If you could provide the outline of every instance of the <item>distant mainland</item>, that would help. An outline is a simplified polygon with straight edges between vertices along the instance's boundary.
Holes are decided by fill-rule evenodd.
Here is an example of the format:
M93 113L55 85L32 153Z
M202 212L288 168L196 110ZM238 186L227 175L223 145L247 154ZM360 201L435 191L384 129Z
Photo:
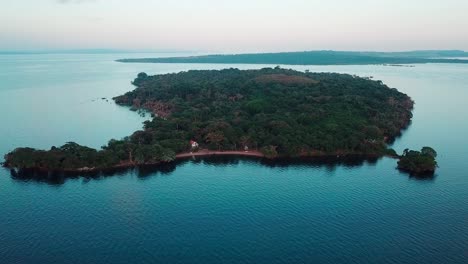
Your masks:
M468 63L468 53L460 50L432 50L418 51L396 52L367 52L345 51L325 51L280 52L278 53L261 53L239 54L225 54L194 56L154 58L141 58L119 59L118 62L131 63L189 63L232 64L272 64L276 65L280 64L287 65L371 65L380 64L393 65L410 64L433 63Z
M347 74L302 72L275 67L256 70L225 69L221 70L192 70L185 72L150 76L141 72L133 82L137 89L113 98L117 104L129 107L134 110L143 110L152 113L153 119L144 123L144 129L120 140L111 139L100 151L71 142L59 147L52 146L49 150L39 150L26 147L18 148L5 155L4 165L15 171L70 172L85 172L170 162L176 159L194 156L221 155L242 155L271 159L282 158L356 155L374 157L388 156L400 158L399 169L417 173L435 171L435 151L428 147L419 152L407 150L401 157L386 145L409 125L412 117L413 102L410 97L378 81Z

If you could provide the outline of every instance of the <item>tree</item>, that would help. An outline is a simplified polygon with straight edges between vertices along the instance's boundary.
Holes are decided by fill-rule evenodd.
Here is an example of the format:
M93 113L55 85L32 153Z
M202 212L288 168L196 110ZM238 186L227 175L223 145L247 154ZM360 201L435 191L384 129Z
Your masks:
M223 142L225 138L223 133L218 131L216 132L212 132L208 133L205 137L205 141L208 143L214 143L218 148L219 151L220 149L222 140Z
M141 85L142 82L148 78L148 75L144 72L140 72L137 76L137 77L133 82L133 84L139 86L137 85Z
M140 72L137 76L138 79L145 79L149 76L144 72Z
M270 145L262 148L261 151L265 156L267 158L276 158L278 156L277 147L278 146L274 146Z
M408 154L409 150L408 148L407 148L403 150L403 156L406 156Z
M424 155L428 155L434 158L437 157L437 153L433 148L425 146L421 149L421 153Z

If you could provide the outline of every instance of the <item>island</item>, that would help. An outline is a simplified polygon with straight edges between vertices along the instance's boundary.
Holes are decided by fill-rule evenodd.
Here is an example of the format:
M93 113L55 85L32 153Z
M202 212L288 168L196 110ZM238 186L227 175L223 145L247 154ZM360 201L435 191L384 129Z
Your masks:
M434 173L437 166L437 163L435 159L437 157L437 153L433 148L425 146L419 151L405 149L403 153L398 162L398 169L408 172L413 175L429 175Z
M461 58L468 58L468 53L463 51L452 50L419 51L397 52L367 52L345 51L328 51L312 51L290 52L268 53L236 54L222 54L180 57L144 58L118 59L117 62L132 63L205 63L214 64L218 63L227 64L271 64L276 65L280 64L287 65L396 65L430 63L468 63L468 59Z
M18 148L5 155L5 166L15 171L72 172L102 171L107 169L166 163L185 157L211 155L239 155L259 157L267 159L305 157L360 155L372 157L390 156L399 157L386 144L396 137L410 124L414 102L409 96L376 80L345 74L303 72L276 67L257 70L241 70L233 68L221 70L198 70L150 76L141 72L133 82L137 89L113 98L117 104L151 113L152 119L144 122L144 128L123 139L112 139L99 150L69 142L59 147L52 146L49 150L41 150L25 147Z

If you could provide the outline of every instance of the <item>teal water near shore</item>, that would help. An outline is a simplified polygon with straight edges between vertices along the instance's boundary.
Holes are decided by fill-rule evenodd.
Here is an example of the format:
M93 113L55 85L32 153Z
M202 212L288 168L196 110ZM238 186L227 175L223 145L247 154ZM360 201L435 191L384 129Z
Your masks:
M305 163L273 166L250 159L192 160L155 170L133 170L120 172L110 177L68 179L63 181L41 181L12 178L8 170L0 168L0 262L10 263L313 263L466 263L468 256L468 138L468 108L468 65L448 64L424 64L411 67L372 66L283 66L300 70L341 72L373 77L411 96L416 101L413 123L392 146L400 153L406 148L418 149L425 145L433 146L439 153L438 161L440 166L433 178L414 178L395 170L396 161L388 158L360 164ZM51 54L45 55L0 55L0 107L2 122L0 129L0 155L20 146L47 148L71 141L97 148L112 138L121 138L140 128L147 117L142 117L126 108L117 106L109 99L131 89L130 81L141 71L153 74L193 69L260 68L267 65L155 64L126 64L113 62L120 57L159 57L155 54L129 54L81 55Z

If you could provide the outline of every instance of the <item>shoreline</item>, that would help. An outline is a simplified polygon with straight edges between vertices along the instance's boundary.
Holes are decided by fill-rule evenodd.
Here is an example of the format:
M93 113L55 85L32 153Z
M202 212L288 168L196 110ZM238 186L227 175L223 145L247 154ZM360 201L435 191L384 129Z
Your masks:
M7 163L2 164L4 167L16 173L23 171L29 172L48 173L62 173L66 174L89 173L96 173L117 170L124 169L128 169L140 166L156 166L182 160L193 157L225 156L239 156L261 158L265 158L264 154L258 151L218 151L212 150L205 149L195 152L184 152L176 154L175 159L171 161L167 161L151 162L141 163L126 161L112 166L106 167L87 167L72 169L49 169L40 167L32 168L21 169L13 167L9 167Z
M272 161L284 159L319 158L336 158L353 157L351 156L366 158L382 158L380 157L399 158L396 156L381 154L345 153L323 153L319 152L313 153L303 154L297 157L280 157L268 158L262 153L256 150L248 151L223 151L203 149L196 152L184 152L176 154L175 159L171 161L165 161L141 163L131 162L127 161L108 167L87 167L72 169L50 169L38 167L34 168L21 169L9 167L6 163L2 166L10 170L11 172L16 174L21 173L42 173L53 174L57 173L67 175L78 175L82 173L87 174L110 172L129 169L137 167L154 166L159 166L170 163L197 157L229 156L249 157L261 159L266 159Z

